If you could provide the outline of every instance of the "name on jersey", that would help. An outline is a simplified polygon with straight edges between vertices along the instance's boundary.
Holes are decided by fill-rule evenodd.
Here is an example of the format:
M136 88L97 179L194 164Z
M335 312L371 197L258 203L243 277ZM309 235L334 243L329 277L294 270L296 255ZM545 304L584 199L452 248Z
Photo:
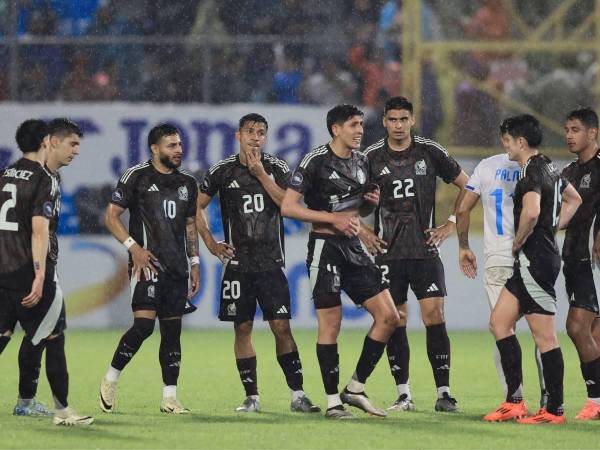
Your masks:
M18 170L14 168L9 168L4 171L4 172L3 176L18 179L29 181L29 179L33 173L34 172L22 169Z
M520 172L519 170L515 170L511 172L510 170L506 169L497 169L495 173L495 180L498 180L508 182L514 182L518 181Z

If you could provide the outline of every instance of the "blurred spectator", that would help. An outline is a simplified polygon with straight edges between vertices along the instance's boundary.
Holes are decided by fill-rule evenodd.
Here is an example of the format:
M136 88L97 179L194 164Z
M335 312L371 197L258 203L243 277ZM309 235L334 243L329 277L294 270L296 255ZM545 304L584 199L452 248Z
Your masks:
M98 0L50 0L58 18L58 34L65 36L80 36L85 35L88 29L91 25L99 2ZM104 2L108 2L108 0L101 0ZM36 2L41 0L32 0Z
M362 148L364 149L382 138L387 136L387 132L383 125L384 106L389 97L388 93L384 91L380 91L376 103L373 108L369 108L365 111L365 115L363 127L364 131L362 142Z
M356 83L350 73L344 70L332 59L321 60L321 70L313 74L305 80L301 87L303 100L308 103L327 105L335 105L345 102L354 103L356 100Z
M304 77L302 70L300 68L300 58L295 55L290 55L277 63L279 67L273 77L273 89L274 101L278 103L291 104L295 104L300 103L300 87Z
M65 101L86 101L91 99L90 95L93 90L94 86L89 73L89 57L87 52L79 50L73 53L70 62L71 65L63 80L60 88L59 97Z
M27 102L39 102L48 101L48 84L46 74L46 67L40 62L35 62L32 64L27 66L21 73L19 88L20 93L19 96L20 101Z
M119 89L117 85L118 75L118 68L116 63L108 61L104 67L94 73L92 77L92 91L90 94L90 98L95 101L113 101L117 99L119 95Z

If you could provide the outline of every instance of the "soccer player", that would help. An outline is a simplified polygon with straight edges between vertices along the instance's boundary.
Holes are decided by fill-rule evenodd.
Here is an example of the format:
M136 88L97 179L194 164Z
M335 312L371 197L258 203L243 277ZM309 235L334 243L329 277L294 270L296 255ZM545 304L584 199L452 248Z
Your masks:
M283 271L284 263L284 243L283 222L279 208L289 181L290 172L286 162L280 158L261 152L266 143L268 126L266 119L258 114L252 113L241 117L236 137L240 144L240 153L221 161L211 167L204 177L198 198L197 228L209 251L224 262L219 320L233 322L235 335L234 352L241 381L246 393L246 398L236 412L256 412L260 410L257 377L257 361L252 339L253 324L257 301L275 337L277 358L291 393L291 410L298 412L319 412L320 408L313 404L303 390L303 378L301 361L289 324L291 314L288 281ZM225 233L225 242L216 242L205 219L204 210L217 192L220 200L223 226Z
M123 173L113 193L105 215L105 223L111 234L129 250L129 269L133 325L122 337L116 349L111 363L100 387L99 403L102 410L108 413L114 410L117 385L121 372L139 349L145 339L152 334L157 316L159 320L161 338L159 350L159 359L164 384L160 412L182 414L191 412L177 400L176 389L181 363L181 349L180 340L182 321L188 298L192 298L199 290L199 266L198 239L195 222L197 194L197 185L193 176L180 168L183 150L179 131L174 125L162 124L151 129L148 136L148 146L152 156L151 160L132 167ZM128 232L120 218L127 208L130 214ZM188 291L188 279L192 280Z
M502 142L510 160L518 162L521 170L514 194L514 213L515 235L511 249L515 259L513 274L502 290L490 318L490 328L496 340L507 385L506 402L501 406L509 411L500 420L518 419L520 423L538 424L545 423L564 423L563 406L563 388L564 364L555 329L556 298L554 285L560 269L560 256L555 239L555 231L566 226L581 203L581 199L574 187L564 180L549 158L539 152L538 147L542 141L542 131L539 122L531 115L526 114L505 119L500 126ZM519 388L522 384L522 364L521 349L515 333L516 323L524 314L537 347L541 353L544 380L548 395L547 408L542 408L533 416L523 417L527 412L523 399L519 394Z
M381 200L376 210L374 232L364 225L361 229L361 238L369 250L374 254L385 281L389 282L391 295L403 317L386 345L390 369L398 389L398 397L388 411L415 410L409 387L409 345L406 332L407 314L407 296L409 284L419 302L422 319L426 329L427 351L437 390L436 411L457 412L456 400L450 394L450 343L445 324L444 311L445 282L443 266L437 248L455 229L455 216L451 215L444 225L435 228L435 205L436 183L438 176L447 183L452 183L459 188L457 201L468 178L458 164L441 145L434 141L415 135L411 132L415 119L411 102L403 97L393 97L387 101L384 109L383 124L387 131L387 138L383 138L366 149L365 153L369 159L370 179L381 188Z
M357 235L360 228L359 215L365 216L371 213L379 200L379 188L368 181L369 165L367 158L359 150L363 133L363 113L353 105L338 105L327 113L327 127L332 139L329 143L315 149L304 156L292 177L281 206L282 215L313 224L308 243L307 266L318 323L317 355L327 398L326 418L345 419L355 417L343 407L342 401L373 415L385 417L387 413L373 405L364 392L364 385L382 355L388 340L398 324L399 314L378 268L363 250ZM374 317L374 322L365 339L355 372L342 393L338 394L339 372L339 359L337 343L342 318L341 295L343 289L354 303L366 309ZM306 206L300 203L303 196Z
M583 202L568 226L563 246L564 274L567 293L570 304L566 326L568 334L577 349L581 365L581 369L588 393L588 400L576 419L581 420L600 420L600 326L598 301L592 273L592 262L600 262L600 155L597 142L599 125L597 113L588 107L569 112L565 126L565 131L568 148L577 158L564 169L562 174L575 188L582 198ZM593 255L590 261L589 240L591 226L595 216Z

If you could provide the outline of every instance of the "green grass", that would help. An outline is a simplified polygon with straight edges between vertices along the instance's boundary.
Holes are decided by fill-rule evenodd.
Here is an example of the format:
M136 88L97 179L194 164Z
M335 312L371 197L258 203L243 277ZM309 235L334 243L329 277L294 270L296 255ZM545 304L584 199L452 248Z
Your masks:
M16 335L0 359L0 448L255 448L268 449L291 448L529 448L600 448L600 422L576 423L572 419L585 400L585 388L582 382L576 353L566 337L561 337L566 367L565 386L566 410L569 420L566 426L526 426L514 424L485 424L480 418L499 404L501 396L491 356L493 340L486 332L452 332L452 389L463 412L457 416L433 412L435 396L432 377L424 346L424 332L408 333L411 344L411 382L413 395L418 411L413 413L397 413L385 419L376 419L357 411L360 419L349 422L327 421L320 415L301 415L289 413L289 394L275 357L273 339L267 331L256 332L255 341L258 357L259 383L263 411L259 414L237 415L231 411L244 399L232 351L232 333L228 331L185 331L183 338L183 363L178 392L179 399L194 412L188 416L171 416L160 413L158 408L162 386L157 354L158 338L157 332L145 344L121 377L118 410L112 414L101 414L97 405L98 386L109 362L121 332L72 332L67 334L67 351L71 383L70 403L81 412L95 415L97 423L86 429L67 429L53 426L48 419L17 418L11 415L17 392L17 352L21 334ZM295 333L304 365L305 389L316 403L324 407L324 397L314 349L315 331L299 331ZM386 360L382 360L367 385L367 391L377 405L387 406L395 399L395 389ZM363 331L342 331L340 342L341 366L341 387L351 374L362 345ZM526 396L530 408L535 409L539 396L531 340L528 335L521 335L520 340L523 348ZM49 388L42 370L38 398L50 404Z

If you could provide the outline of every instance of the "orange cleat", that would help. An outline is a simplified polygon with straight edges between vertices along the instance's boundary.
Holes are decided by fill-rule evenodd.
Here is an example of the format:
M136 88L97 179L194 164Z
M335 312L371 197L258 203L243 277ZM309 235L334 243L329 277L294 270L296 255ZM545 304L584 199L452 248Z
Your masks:
M505 402L500 405L500 407L493 412L486 415L483 419L484 421L493 422L502 422L527 417L528 411L523 400L518 403Z
M549 412L544 408L540 408L535 415L517 420L518 423L525 424L566 424L566 417L563 415L555 415Z
M584 407L575 418L577 420L600 420L600 404L588 399Z

